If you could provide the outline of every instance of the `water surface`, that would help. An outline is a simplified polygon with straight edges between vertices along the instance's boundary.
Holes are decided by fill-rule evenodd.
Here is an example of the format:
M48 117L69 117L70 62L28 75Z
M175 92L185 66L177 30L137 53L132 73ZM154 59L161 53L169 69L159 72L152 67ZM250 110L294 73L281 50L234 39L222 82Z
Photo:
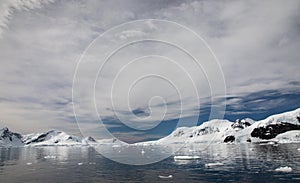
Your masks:
M198 145L192 145L187 147L176 153L176 155L187 155L200 156L200 159L175 161L172 156L162 161L153 164L136 166L121 164L110 160L102 156L91 147L31 147L9 148L0 148L0 182L86 182L257 182L300 182L300 151L296 150L300 148L300 144L263 145L253 144L244 144L240 145L228 144L219 144L210 146L204 150ZM114 147L112 154L120 153L120 157L126 158L124 147ZM275 168L286 166L292 167L293 172L275 172ZM146 156L154 147L144 147L145 153L140 156ZM171 179L163 179L158 176L167 176L172 175Z

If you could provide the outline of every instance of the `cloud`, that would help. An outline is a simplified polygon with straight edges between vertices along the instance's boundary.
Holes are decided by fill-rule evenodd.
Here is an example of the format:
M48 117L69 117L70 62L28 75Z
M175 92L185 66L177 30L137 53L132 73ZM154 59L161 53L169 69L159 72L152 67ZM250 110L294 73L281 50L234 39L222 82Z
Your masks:
M0 39L4 28L5 29L6 29L9 22L9 20L13 15L14 11L29 10L40 8L44 5L51 3L52 3L56 0L25 0L27 1L19 0L5 0L0 2Z
M123 40L126 39L130 38L131 37L142 37L146 34L144 32L137 30L128 30L121 32L119 36L119 38Z
M151 21L145 22L145 26L127 28L116 33L94 50L99 51L100 58L93 55L86 55L89 60L80 66L80 85L76 85L78 93L76 100L72 102L72 81L77 62L83 52L96 37L114 26L134 20L151 18L174 21L191 28L205 39L219 59L226 80L227 96L219 96L214 105L221 104L227 99L228 113L253 114L255 106L260 106L260 110L271 110L273 106L288 109L287 104L279 97L286 98L291 102L291 92L295 101L298 99L300 73L298 63L300 42L299 33L299 1L268 1L264 2L248 1L233 1L227 2L213 1L163 1L156 3L145 1L85 1L77 0L68 2L60 1L16 1L2 1L0 7L0 56L1 60L0 77L0 95L1 125L10 126L21 132L40 131L52 128L63 128L71 133L78 133L72 106L77 109L77 118L87 126L88 130L96 134L102 126L97 123L99 119L96 113L93 98L93 86L99 66L99 59L105 57L115 43L125 43L134 39L142 39L150 35L157 38L172 40L177 43L184 42L191 51L203 56L202 64L206 66L206 70L202 70L177 48L166 44L145 41L140 44L134 44L118 52L104 67L96 87L96 99L99 112L104 119L115 120L117 115L125 121L125 125L142 129L151 127L161 120L170 121L185 118L195 119L199 113L199 99L202 112L206 114L212 105L210 86L205 72L212 73L209 78L215 81L221 81L215 73L216 69L205 62L209 56L203 53L201 45L194 41L192 35ZM143 78L132 87L132 92L128 93L130 84L145 73L155 73L169 78L180 90L181 100L172 84L160 78ZM147 57L128 65L132 59L151 54L165 57ZM114 107L110 95L113 80L118 75L113 93ZM200 97L196 98L189 76L193 79ZM276 91L276 99L268 101L272 97L270 91ZM111 129L117 125L111 122ZM176 63L164 58L172 58ZM130 100L128 109L128 94Z

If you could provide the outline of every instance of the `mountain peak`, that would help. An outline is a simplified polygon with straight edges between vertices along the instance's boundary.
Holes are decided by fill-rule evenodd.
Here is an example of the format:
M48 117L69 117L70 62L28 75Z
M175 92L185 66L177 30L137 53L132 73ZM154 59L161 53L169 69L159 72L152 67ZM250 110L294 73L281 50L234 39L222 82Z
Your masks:
M6 127L5 127L0 130L0 146L18 146L23 144L22 141L22 135L17 133L12 132Z
M1 131L8 131L10 130L6 127L5 127L1 129L0 130Z

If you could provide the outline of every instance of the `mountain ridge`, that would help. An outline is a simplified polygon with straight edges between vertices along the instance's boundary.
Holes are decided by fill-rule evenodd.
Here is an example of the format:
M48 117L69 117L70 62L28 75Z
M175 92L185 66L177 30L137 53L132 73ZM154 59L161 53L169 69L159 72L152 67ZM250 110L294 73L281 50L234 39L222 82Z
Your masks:
M205 122L198 126L190 127L180 127L173 131L170 135L155 141L140 142L136 145L159 144L190 143L248 143L246 142L261 143L270 141L278 143L300 142L300 108L291 111L279 114L272 115L263 120L257 121L247 118L233 122L225 119L216 119ZM24 135L10 131L6 126L2 129L0 129L0 146L78 146L103 143L114 143L117 141L113 139L107 140L96 140L92 137L81 138L61 131L53 130L43 133L35 133Z

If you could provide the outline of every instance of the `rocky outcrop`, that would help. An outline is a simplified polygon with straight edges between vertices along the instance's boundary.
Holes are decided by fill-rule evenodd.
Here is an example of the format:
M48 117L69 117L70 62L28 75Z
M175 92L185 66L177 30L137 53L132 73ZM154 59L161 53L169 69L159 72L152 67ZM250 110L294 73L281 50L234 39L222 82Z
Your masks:
M85 140L91 142L96 142L96 141L93 137L89 136L84 139Z
M224 139L224 143L233 142L235 141L235 136L231 135L229 136L228 136Z
M254 128L252 132L251 133L251 137L254 137L267 140L274 138L279 134L284 133L288 131L295 130L300 130L300 125L288 123L289 122L283 122L275 124L270 124L266 126L262 127Z
M51 131L35 136L37 137L31 138L26 138L24 139L24 143L27 145L32 143L36 143L45 141L48 135L54 132L54 130L51 130ZM58 134L62 132L57 132Z
M193 133L189 136L190 138L194 137L199 136L210 134L218 132L220 132L220 130L216 127L217 128L207 127L203 127L205 128L201 128L194 131L194 133Z
M237 130L244 129L252 125L251 124L251 123L243 119L244 120L237 119L236 122L234 122L231 126L232 128Z

